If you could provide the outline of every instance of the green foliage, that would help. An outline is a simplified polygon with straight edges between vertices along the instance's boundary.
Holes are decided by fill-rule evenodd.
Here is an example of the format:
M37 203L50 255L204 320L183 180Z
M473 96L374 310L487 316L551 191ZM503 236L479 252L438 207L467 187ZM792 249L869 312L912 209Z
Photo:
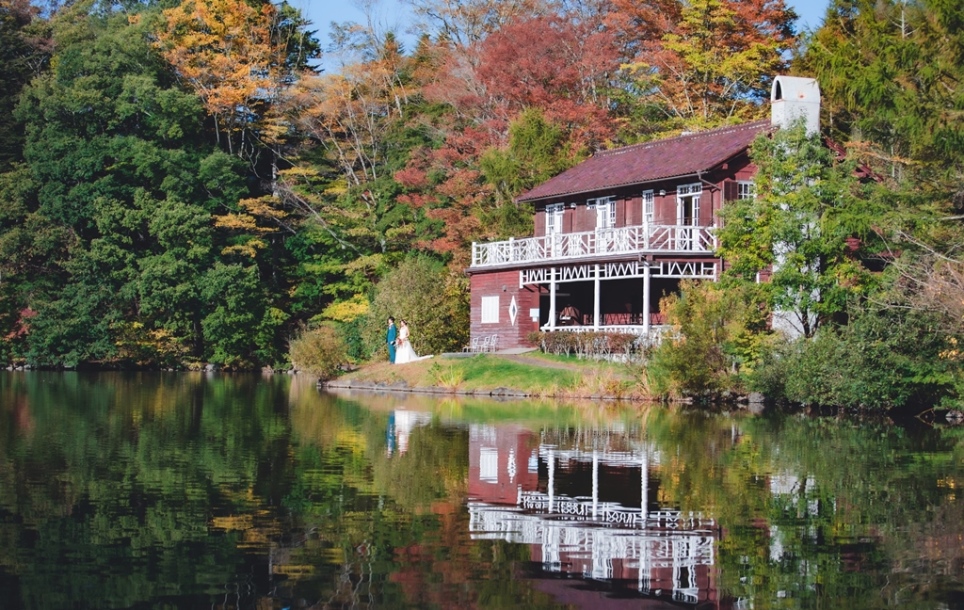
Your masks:
M523 111L509 126L508 149L491 148L481 156L479 164L486 181L493 186L501 204L511 204L516 196L568 168L572 163L572 155L565 140L563 130L549 122L538 108L531 108Z
M457 351L468 342L469 325L468 287L464 276L451 274L441 263L423 255L417 255L403 261L377 284L365 328L365 336L368 353L375 357L386 349L385 337L387 317L392 316L398 322L403 319L407 321L411 334L410 339L416 352L421 355L436 354L449 351Z
M867 199L864 186L856 179L853 162L838 162L817 135L807 135L803 125L798 123L795 127L760 137L753 143L751 154L759 169L755 179L756 197L727 202L722 211L724 226L719 232L719 252L729 264L726 275L746 283L754 283L758 274L770 272L769 280L764 284L766 304L775 311L788 313L804 336L812 336L821 325L844 311L852 296L866 294L875 281L848 246L848 238L860 238L872 251L879 240L877 229L885 215Z
M346 342L339 330L332 324L326 324L315 328L302 330L291 341L289 345L289 352L292 363L296 370L308 372L322 380L327 380L337 376L348 359Z
M957 195L964 170L964 126L957 116L964 101L964 44L960 4L939 0L899 1L854 0L832 4L822 27L815 33L797 63L799 71L818 78L831 133L842 141L853 140L863 153L860 160L895 183L894 191L904 191L900 200L909 195L945 209L964 210L964 201Z
M283 316L269 307L258 277L257 268L218 263L205 274L201 289L201 298L205 301L205 314L201 322L206 344L205 355L212 362L232 367L246 367L257 362L273 362L277 354L263 351L279 325L284 321Z
M660 309L666 313L667 321L673 328L672 334L663 337L659 345L653 349L645 366L650 386L653 392L662 396L690 396L713 398L725 392L743 390L743 376L749 372L763 356L768 340L766 332L766 311L760 307L759 293L750 287L740 286L723 286L719 284L684 282L681 286L681 295L671 295L661 300Z
M919 412L955 395L955 387L964 370L952 343L938 330L939 320L932 314L907 309L875 306L854 311L848 325L824 327L812 340L800 340L774 352L756 374L752 382L759 390L772 397L809 405L871 409L904 409Z

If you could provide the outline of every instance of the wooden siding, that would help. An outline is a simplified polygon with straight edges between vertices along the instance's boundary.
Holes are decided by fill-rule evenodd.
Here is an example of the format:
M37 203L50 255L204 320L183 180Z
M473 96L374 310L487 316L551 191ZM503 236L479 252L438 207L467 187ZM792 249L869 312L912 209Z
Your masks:
M527 341L528 334L539 329L538 314L533 322L529 311L539 309L539 293L531 287L519 288L519 270L474 273L470 278L471 300L471 337L480 339L487 336L498 335L498 349L525 347L531 347ZM482 303L483 297L498 297L498 323L482 323ZM510 306L514 296L517 309L514 323L510 314Z

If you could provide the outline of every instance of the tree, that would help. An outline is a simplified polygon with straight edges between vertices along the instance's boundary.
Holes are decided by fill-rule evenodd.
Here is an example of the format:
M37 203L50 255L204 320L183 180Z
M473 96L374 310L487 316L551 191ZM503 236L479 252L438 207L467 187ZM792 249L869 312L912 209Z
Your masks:
M894 190L904 191L893 202L908 209L908 217L926 202L954 215L964 212L964 191L961 187L964 170L964 126L958 117L964 96L964 15L956 4L934 0L904 1L840 0L831 4L822 27L811 37L804 55L797 62L798 69L819 79L829 132L842 140L853 140L851 147L863 163L893 180Z
M412 346L417 353L425 355L457 350L467 342L469 329L468 286L464 276L447 271L444 266L428 257L423 255L408 258L390 272L378 283L365 327L365 339L371 355L377 354L385 348L385 320L392 315L396 320L405 319L411 329Z
M11 314L7 332L17 331L31 362L57 366L129 358L139 363L166 361L171 354L188 353L195 359L210 355L220 362L273 361L281 344L277 326L286 316L267 305L264 287L252 288L247 274L236 278L251 291L243 300L226 287L215 297L204 292L226 274L218 272L221 266L234 269L245 236L216 233L213 217L237 210L240 199L253 195L246 163L217 149L202 125L203 109L197 97L176 87L168 67L149 43L150 19L131 19L119 12L100 13L80 2L54 18L52 25L56 47L51 73L37 78L25 89L17 113L26 126L25 160L30 179L22 184L23 192L6 189L3 207L25 225L0 228L0 241L5 247L24 242L26 228L37 246L23 250L3 268L18 290L13 311L30 312L29 320ZM237 340L235 322L245 325L246 340ZM252 308L243 314L229 308L241 303ZM41 268L44 280L31 278Z
M844 313L852 296L866 295L874 280L848 244L848 238L861 239L871 253L879 250L877 230L885 214L875 207L866 187L856 177L853 162L838 160L817 134L807 136L803 124L758 137L752 145L751 156L758 169L755 179L755 197L728 202L722 212L724 225L719 234L719 252L728 263L726 275L747 282L755 282L760 274L767 275L767 305L796 332L811 338L821 325Z
M512 20L523 19L545 13L551 4L551 0L403 0L413 7L416 17L422 20L420 24L425 31L433 32L437 38L447 41L457 47L466 48L485 39L488 35L499 30Z
M286 129L275 106L283 94L318 51L316 43L302 32L306 23L293 9L283 4L280 9L267 2L248 3L241 0L184 0L178 6L163 10L163 21L155 31L158 48L183 80L195 91L214 120L217 135L228 151L248 159L254 164L260 147L265 144L278 144Z
M761 115L766 109L757 102L767 99L773 76L785 72L788 66L787 53L793 49L796 42L793 25L796 15L779 0L700 0L639 5L617 0L608 20L634 55L626 65L634 87L643 102L659 108L671 125L690 127L708 127L734 118L747 119Z
M22 158L23 129L14 116L14 110L20 93L31 77L38 73L46 58L42 43L32 31L38 29L39 20L34 20L37 9L26 0L0 0L0 82L4 83L3 91L0 91L0 171L7 171L13 162Z
M766 332L766 310L758 304L759 291L751 284L724 287L718 284L683 282L681 294L665 297L660 304L660 310L666 312L668 322L674 329L673 336L667 337L650 353L646 365L646 372L653 392L663 396L692 396L714 399L725 392L745 389L744 381L765 353L769 338Z

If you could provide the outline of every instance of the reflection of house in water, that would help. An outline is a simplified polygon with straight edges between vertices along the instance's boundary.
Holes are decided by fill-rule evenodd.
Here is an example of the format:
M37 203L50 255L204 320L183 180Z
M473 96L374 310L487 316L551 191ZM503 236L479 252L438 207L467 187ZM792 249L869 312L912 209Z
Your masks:
M407 452L410 434L415 427L429 424L432 419L431 413L402 410L393 410L390 415L386 435L387 454L391 457L396 451L402 455Z
M473 539L497 539L529 545L541 589L572 604L592 603L594 608L621 607L635 597L634 607L639 607L639 596L703 607L718 607L715 573L715 543L719 533L714 519L655 506L658 480L650 480L650 465L658 465L659 454L642 440L629 447L623 433L607 438L605 432L584 433L579 440L541 437L521 428L476 426L470 427L469 513ZM585 595L595 584L609 592L605 597ZM618 437L621 447L606 441ZM573 577L581 578L573 588Z

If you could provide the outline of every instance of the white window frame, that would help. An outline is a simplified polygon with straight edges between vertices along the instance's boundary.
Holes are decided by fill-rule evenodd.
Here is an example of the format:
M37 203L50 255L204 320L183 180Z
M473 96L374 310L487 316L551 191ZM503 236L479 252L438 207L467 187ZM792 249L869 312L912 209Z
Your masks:
M654 224L655 218L655 195L654 190L650 189L642 192L642 206L643 222L650 225Z
M755 186L753 181L737 181L737 199L740 200L755 199Z
M481 296L481 307L480 311L482 324L499 324L499 310L500 306L499 299L499 295L495 295L491 296Z
M596 229L606 229L615 227L616 222L616 211L615 198L612 196L605 197L593 198L587 200L587 209L596 211Z
M699 226L700 208L700 196L702 192L702 183L692 183L694 184L680 185L677 189L677 225L682 226L685 224L684 211L685 210L684 201L686 197L692 196L692 222L689 226Z
M563 223L565 203L555 203L553 204L547 204L545 209L546 219L546 235L548 236L561 234L563 231Z

